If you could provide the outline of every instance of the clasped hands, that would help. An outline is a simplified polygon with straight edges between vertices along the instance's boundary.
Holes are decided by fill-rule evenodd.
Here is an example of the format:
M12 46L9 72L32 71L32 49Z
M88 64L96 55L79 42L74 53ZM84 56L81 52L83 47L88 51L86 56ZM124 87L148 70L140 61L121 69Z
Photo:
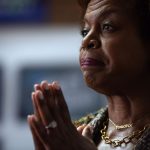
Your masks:
M47 81L43 81L39 84L36 84L34 87L35 91L32 94L32 99L34 111L34 114L28 116L28 123L30 127L35 147L35 150L97 150L97 149L94 143L92 142L91 137L91 127L85 125L81 126L77 129L76 128L72 123L71 119L66 102L65 101L62 91L58 83L54 81L51 85L50 83L49 85Z

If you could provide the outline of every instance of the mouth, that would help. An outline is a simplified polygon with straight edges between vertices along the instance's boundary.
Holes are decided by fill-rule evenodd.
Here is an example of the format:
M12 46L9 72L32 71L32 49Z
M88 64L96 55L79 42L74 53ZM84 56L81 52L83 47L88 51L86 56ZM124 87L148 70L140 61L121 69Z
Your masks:
M80 64L81 68L94 67L101 67L101 68L105 66L105 63L99 60L91 58L83 58L80 60Z

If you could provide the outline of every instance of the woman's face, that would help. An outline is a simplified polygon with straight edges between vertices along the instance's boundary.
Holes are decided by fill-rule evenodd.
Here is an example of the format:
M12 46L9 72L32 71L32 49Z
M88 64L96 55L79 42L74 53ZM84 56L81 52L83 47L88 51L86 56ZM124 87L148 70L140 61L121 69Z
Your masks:
M121 91L133 87L138 81L143 79L145 74L147 61L147 57L145 47L139 35L135 24L134 18L132 19L131 15L127 9L125 5L127 1L121 0L91 0L89 4L84 17L82 31L83 39L80 51L80 63L81 69L83 73L84 78L88 86L96 90L96 91L105 93L110 92L123 92Z

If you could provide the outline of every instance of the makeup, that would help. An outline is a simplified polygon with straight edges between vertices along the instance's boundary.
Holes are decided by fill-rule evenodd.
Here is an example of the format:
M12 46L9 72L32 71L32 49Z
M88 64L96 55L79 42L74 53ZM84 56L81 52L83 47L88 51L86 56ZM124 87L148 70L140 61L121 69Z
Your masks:
M105 64L101 61L93 58L88 58L90 57L86 58L82 58L80 61L81 68L82 66L83 68L86 67L94 67L99 66L100 67L104 67Z

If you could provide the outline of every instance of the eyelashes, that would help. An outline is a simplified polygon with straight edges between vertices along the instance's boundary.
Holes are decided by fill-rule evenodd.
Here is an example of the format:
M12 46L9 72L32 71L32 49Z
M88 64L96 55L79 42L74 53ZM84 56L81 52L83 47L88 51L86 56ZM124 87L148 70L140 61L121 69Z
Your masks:
M82 29L80 33L83 38L88 34L89 30L85 29L83 29L83 31Z
M105 34L110 34L116 31L117 29L117 28L113 23L108 21L109 22L105 22L100 25L98 30L96 31L99 32L100 30L100 34L104 35ZM80 33L83 38L86 37L90 30L90 29L83 28Z
M111 23L108 22L104 23L101 25L101 31L104 32L111 33L115 31L116 31L116 27Z

